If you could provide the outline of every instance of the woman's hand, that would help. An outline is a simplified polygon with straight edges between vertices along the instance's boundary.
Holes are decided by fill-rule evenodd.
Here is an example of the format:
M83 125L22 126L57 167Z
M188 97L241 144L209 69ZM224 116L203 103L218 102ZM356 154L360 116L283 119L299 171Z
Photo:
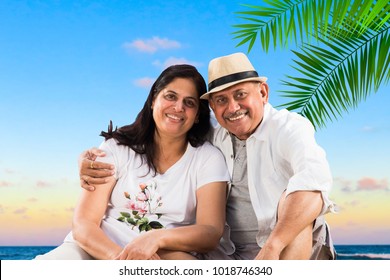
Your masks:
M157 230L153 230L142 234L133 240L124 247L121 253L117 256L116 260L158 260L161 258L156 254L159 249L159 234L156 232L162 229Z

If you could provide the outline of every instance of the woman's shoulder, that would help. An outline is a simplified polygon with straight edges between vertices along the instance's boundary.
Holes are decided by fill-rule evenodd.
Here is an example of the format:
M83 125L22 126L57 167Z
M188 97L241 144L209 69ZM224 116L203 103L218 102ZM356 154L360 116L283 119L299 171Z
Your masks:
M113 154L117 154L122 156L131 154L133 150L128 147L129 146L119 144L119 143L116 139L112 138L106 140L104 140L100 147L100 149L104 150L108 150L112 152Z

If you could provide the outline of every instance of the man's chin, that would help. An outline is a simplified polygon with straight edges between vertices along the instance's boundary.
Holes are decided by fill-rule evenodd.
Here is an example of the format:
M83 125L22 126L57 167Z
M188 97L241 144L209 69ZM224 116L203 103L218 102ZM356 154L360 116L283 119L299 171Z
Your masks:
M239 131L236 127L228 126L230 127L226 127L226 128L230 133L234 135L238 138L242 140L246 139L248 134L246 131L242 130L239 129Z

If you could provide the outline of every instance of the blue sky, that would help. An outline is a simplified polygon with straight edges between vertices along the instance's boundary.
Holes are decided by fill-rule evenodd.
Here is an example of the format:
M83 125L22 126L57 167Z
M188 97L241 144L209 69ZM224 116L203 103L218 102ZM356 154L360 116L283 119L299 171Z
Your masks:
M145 101L150 84L167 65L174 63L189 63L195 65L207 80L207 66L210 59L238 51L246 52L246 46L235 48L238 42L232 38L233 25L241 22L233 12L247 10L239 4L259 4L259 1L55 1L15 1L1 0L0 5L0 186L0 223L7 226L0 231L0 245L58 244L69 229L73 207L79 194L77 158L81 151L100 144L99 132L106 129L110 119L116 125L121 126L132 122ZM329 219L337 243L390 243L390 198L390 149L388 143L390 138L389 87L385 85L357 108L318 132L317 139L327 152L335 180L332 196L340 206L341 213ZM289 50L272 50L266 55L257 43L249 56L259 73L269 78L271 104L278 105L288 101L278 95L283 88L280 81L288 74L295 74L291 66L293 56ZM43 234L48 239L39 239Z

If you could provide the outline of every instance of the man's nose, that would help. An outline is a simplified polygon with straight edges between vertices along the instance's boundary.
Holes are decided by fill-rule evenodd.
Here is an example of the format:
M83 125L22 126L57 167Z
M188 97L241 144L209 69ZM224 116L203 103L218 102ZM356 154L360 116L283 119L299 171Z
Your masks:
M235 112L240 109L240 105L239 104L236 100L232 99L230 100L229 100L228 104L228 108L229 112Z

